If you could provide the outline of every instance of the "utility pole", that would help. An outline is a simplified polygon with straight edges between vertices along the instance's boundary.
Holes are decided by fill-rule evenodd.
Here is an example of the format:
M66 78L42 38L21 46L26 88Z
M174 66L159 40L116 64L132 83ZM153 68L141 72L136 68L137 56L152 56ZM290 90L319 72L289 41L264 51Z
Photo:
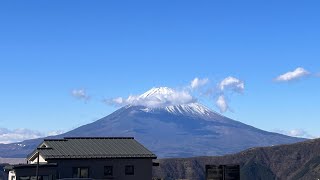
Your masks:
M39 170L39 150L37 153L37 160L36 173L36 180L38 180Z

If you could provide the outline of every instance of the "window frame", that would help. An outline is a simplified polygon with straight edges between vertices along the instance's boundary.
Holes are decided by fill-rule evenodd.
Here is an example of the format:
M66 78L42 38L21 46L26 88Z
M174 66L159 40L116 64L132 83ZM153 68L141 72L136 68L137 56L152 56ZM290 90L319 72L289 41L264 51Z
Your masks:
M104 176L113 176L113 166L111 165L108 165L104 166ZM106 170L107 168L111 168L111 173L109 174L106 173Z
M126 165L125 168L125 175L134 175L134 165ZM128 172L129 169L127 168L132 168L132 172Z
M90 168L88 167L72 167L72 177L75 178L90 178L90 174L89 171L90 173ZM82 170L86 169L87 169L87 177L78 177L81 176L81 175ZM74 177L75 173L75 169L77 169L77 173L76 177Z

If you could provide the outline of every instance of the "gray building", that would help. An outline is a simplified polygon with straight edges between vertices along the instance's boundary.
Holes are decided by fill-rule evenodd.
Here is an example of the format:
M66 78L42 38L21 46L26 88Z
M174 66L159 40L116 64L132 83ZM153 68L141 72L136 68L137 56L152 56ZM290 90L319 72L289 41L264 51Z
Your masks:
M69 137L71 138L57 139L45 139L27 158L27 164L23 164L6 167L6 169L9 173L8 176L9 180L36 180L36 175L41 180L48 180L72 178L106 179L119 180L152 180L152 167L155 163L152 160L158 157L139 143L133 137Z

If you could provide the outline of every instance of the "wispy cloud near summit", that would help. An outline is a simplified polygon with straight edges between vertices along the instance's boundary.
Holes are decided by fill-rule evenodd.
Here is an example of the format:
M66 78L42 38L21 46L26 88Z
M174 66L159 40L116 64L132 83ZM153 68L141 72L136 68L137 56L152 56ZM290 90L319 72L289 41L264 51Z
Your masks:
M221 81L219 85L219 89L222 91L227 90L225 89L230 89L234 91L242 92L243 91L245 87L244 86L244 82L234 77L230 76L226 78Z
M219 108L221 113L222 113L226 112L229 108L228 104L224 96L225 95L220 95L217 99L216 104L218 108Z
M186 104L191 103L196 101L196 97L195 99L188 91L181 90L183 91L176 90L166 87L161 87L157 88L153 88L146 92L140 95L131 95L127 98L119 97L113 99L109 99L105 100L106 103L114 105L118 105L122 106L127 105L139 105L154 108L160 107L164 107L174 105Z
M197 78L195 78L191 81L190 86L192 89L196 89L207 84L209 81L209 79L207 78L202 79L195 77Z
M218 84L219 93L221 94L217 97L216 104L216 105L219 109L221 113L223 113L229 110L230 108L228 104L230 104L229 103L226 98L227 95L234 92L237 93L241 93L244 91L245 87L245 85L243 81L237 78L230 76L225 78Z
M229 104L227 100L229 95L234 92L239 93L243 93L245 86L243 81L234 77L230 76L225 78L220 82L216 84L210 89L208 89L209 85L209 79L205 78L201 79L197 77L192 80L189 85L187 85L179 89L174 89L166 87L153 88L146 92L140 95L130 95L127 97L119 97L106 99L102 100L107 104L117 106L133 105L151 107L149 108L154 108L171 106L187 104L197 102L199 98L206 98L206 99L214 102L216 107L218 107L221 113L224 113L230 109ZM207 88L199 88L205 86Z

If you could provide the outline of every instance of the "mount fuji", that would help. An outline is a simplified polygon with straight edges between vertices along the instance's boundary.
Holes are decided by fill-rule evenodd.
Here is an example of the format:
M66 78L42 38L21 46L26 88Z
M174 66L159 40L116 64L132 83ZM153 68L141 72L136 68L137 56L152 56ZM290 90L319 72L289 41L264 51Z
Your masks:
M286 136L281 134L264 131L237 121L233 120L213 111L201 104L197 102L190 96L165 87L153 88L140 96L130 97L126 100L121 99L121 102L126 101L128 104L107 116L89 124L81 126L75 129L60 135L49 137L50 138L72 137L83 136L132 136L161 158L166 157L181 157L202 156L221 155L235 153L252 147L294 143L305 140L305 139ZM34 149L43 139L32 139L17 143L5 144L0 144L0 157L24 157Z

